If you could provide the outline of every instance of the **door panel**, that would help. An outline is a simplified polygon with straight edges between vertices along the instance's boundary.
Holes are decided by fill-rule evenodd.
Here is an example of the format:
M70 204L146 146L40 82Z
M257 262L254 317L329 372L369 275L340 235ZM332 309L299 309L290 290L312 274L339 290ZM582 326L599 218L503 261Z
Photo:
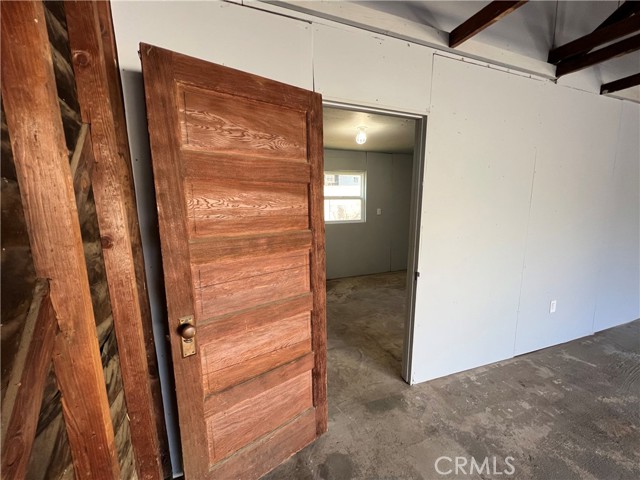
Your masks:
M263 233L290 230L303 230L309 228L307 184L301 183L270 183L241 181L233 179L214 180L186 177L187 201L193 237L216 235L231 235L235 232L248 232ZM204 164L204 168L211 168Z
M325 432L327 421L326 394L326 352L322 140L321 97L314 93L143 44L141 50L159 220L169 322L186 479L242 477L256 479ZM196 326L195 338L184 343L179 326L186 320ZM195 354L183 357L183 344L190 348L195 344Z

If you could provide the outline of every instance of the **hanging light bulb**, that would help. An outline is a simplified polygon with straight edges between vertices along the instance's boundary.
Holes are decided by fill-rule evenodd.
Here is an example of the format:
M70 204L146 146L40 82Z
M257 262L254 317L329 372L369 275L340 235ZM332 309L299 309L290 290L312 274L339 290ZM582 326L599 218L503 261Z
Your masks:
M357 144L361 145L365 143L367 139L367 136L365 131L367 127L361 126L357 129L358 131L355 138Z

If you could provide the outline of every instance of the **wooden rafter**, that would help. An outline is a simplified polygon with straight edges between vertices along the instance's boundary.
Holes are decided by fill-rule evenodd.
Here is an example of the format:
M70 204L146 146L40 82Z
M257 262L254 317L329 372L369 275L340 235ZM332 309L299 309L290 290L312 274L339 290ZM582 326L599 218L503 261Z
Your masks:
M640 1L634 0L628 0L623 3L606 19L598 26L596 30L600 29L618 22L631 16L640 13Z
M625 19L598 29L589 34L563 45L553 49L549 52L548 63L557 64L562 61L590 51L594 48L640 30L640 15L634 15Z
M601 87L600 94L605 94L612 93L639 85L640 85L640 73L637 73L602 85Z
M120 363L128 412L131 424L131 439L139 477L145 479L158 479L163 478L153 396L151 391L149 369L139 289L136 278L136 261L131 243L132 229L137 229L137 215L131 223L132 210L126 207L130 204L135 212L129 167L123 150L128 150L125 137L119 137L118 123L123 124L124 119L117 119L115 115L120 111L113 106L119 103L120 98L114 98L119 91L119 85L113 85L114 73L108 69L106 62L97 1L65 2L65 9L79 101L83 120L91 123L91 139L95 161L92 173L92 183L100 232L103 242L103 254L111 301L116 336L120 353Z
M523 5L528 2L524 0L519 1L493 1L467 20L450 32L449 37L449 47L454 48L480 32Z
M27 467L35 437L47 375L51 367L53 348L57 327L55 313L49 297L49 282L40 278L36 284L34 296L25 323L16 360L11 373L2 407L2 429L3 433L2 468L3 478L9 480L25 478Z
M29 236L35 270L38 277L49 279L51 303L55 311L60 333L54 337L53 361L56 378L62 397L62 406L67 434L73 459L75 479L116 479L120 477L109 405L101 361L84 253L57 93L43 5L40 1L0 2L1 15L2 95Z
M559 63L557 67L556 74L558 78L567 74L575 72L603 62L632 52L640 49L640 34L638 34L603 48L597 50Z

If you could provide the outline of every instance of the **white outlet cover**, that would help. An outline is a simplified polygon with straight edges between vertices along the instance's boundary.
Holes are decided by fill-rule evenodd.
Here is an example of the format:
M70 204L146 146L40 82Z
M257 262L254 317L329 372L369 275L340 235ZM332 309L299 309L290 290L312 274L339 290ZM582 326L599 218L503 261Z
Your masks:
M557 302L556 300L552 300L550 303L550 307L549 312L551 313L555 313L556 311L557 306Z
M381 215L382 214L382 210L381 208L377 208L377 215Z

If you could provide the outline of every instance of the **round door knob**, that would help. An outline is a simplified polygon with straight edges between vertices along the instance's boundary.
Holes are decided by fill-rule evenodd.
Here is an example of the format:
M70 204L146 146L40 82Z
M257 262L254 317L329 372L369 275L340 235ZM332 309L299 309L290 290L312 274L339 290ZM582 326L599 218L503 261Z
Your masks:
M185 323L179 327L178 332L183 339L188 340L192 339L195 337L196 333L196 328L194 325L188 324Z

